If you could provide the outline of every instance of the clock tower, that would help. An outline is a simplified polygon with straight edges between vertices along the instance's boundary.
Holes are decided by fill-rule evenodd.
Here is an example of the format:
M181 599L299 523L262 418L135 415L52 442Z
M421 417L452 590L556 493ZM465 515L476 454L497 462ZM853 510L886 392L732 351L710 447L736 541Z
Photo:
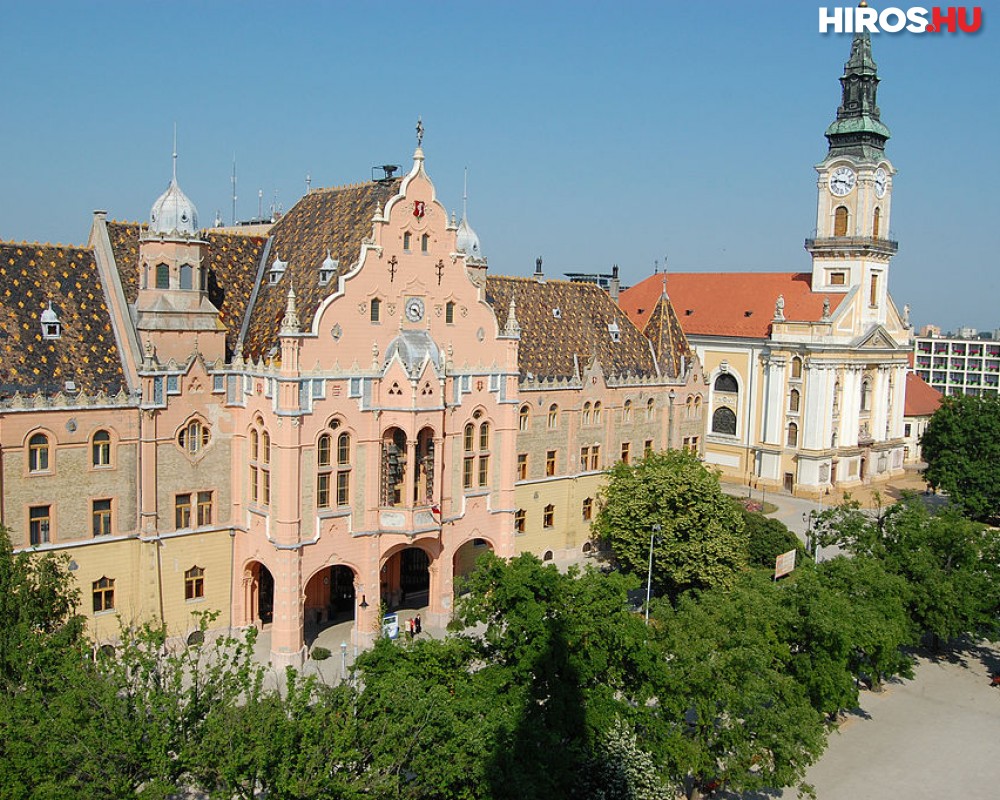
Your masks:
M868 32L854 34L850 55L841 78L842 98L835 121L825 130L829 148L825 159L816 166L818 197L815 237L806 240L806 248L813 257L812 288L814 292L848 292L855 289L862 296L860 321L864 327L873 322L885 324L888 312L887 275L889 262L899 246L889 238L892 181L896 171L883 151L891 133L881 120L877 99L878 76Z

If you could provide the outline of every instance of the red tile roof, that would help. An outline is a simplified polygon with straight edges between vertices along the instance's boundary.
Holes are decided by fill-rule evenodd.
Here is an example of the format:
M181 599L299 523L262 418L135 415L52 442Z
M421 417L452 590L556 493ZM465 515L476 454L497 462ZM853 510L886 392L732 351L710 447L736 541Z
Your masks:
M909 371L906 376L904 408L904 416L911 417L931 416L940 405L942 396L940 392L931 386L918 375Z
M832 313L844 298L843 294L813 293L811 287L811 273L749 273L668 273L666 289L685 334L765 338L770 334L777 299L780 294L785 300L784 315L787 321L818 321L822 318L824 299L829 298ZM654 274L622 293L619 304L637 327L644 328L662 292L664 274Z

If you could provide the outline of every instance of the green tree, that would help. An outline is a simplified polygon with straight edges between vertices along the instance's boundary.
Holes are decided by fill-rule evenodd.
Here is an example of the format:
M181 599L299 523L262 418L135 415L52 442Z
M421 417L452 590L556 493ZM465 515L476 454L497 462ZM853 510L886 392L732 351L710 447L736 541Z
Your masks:
M818 528L821 541L826 544L837 544L855 556L869 557L879 561L886 571L904 579L906 608L916 635L930 635L935 642L948 641L965 634L992 635L997 633L1000 590L1000 531L962 517L952 508L933 514L917 496L910 496L892 506L865 512L853 501L823 514Z
M747 539L740 511L721 490L717 475L709 470L691 453L673 450L652 454L631 466L619 461L610 471L608 483L602 494L601 508L593 527L596 534L610 546L618 563L627 571L644 577L647 572L651 536L656 529L653 548L653 586L674 598L687 589L731 585L747 561Z
M751 565L774 569L776 556L794 549L797 551L796 562L800 564L809 557L802 542L798 538L788 527L778 520L767 517L759 512L746 510L736 501L744 523L744 532L748 541L748 561Z
M928 465L924 476L931 486L945 491L956 506L973 519L987 521L1000 517L1000 396L962 396L946 396L932 418L921 439L922 454Z

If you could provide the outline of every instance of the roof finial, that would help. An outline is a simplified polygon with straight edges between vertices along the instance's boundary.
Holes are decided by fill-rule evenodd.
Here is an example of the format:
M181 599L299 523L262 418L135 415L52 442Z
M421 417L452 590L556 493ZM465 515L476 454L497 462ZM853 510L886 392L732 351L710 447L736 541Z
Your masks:
M469 167L465 166L464 171L463 194L463 219L467 219L467 186L468 168Z
M421 117L418 115L418 121L416 127L417 148L422 148L422 142L424 134L424 128Z
M286 307L281 326L281 334L294 334L300 332L300 321L297 313L296 300L296 296L293 285L290 287L286 297Z
M177 139L177 125L175 121L174 125L173 136L173 151L172 155L173 163L172 175L174 184L177 180Z

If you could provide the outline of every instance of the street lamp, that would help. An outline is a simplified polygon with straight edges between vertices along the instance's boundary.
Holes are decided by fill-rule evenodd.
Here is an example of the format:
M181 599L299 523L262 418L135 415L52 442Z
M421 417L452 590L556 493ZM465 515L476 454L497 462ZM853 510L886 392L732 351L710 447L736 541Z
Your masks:
M653 558L653 548L656 535L660 532L661 528L660 524L654 524L651 529L647 581L646 603L645 614L645 623L648 627L649 617L649 610L651 595L651 585Z
M342 641L341 646L342 661L341 676L342 680L346 680L346 666L347 646L346 642Z

